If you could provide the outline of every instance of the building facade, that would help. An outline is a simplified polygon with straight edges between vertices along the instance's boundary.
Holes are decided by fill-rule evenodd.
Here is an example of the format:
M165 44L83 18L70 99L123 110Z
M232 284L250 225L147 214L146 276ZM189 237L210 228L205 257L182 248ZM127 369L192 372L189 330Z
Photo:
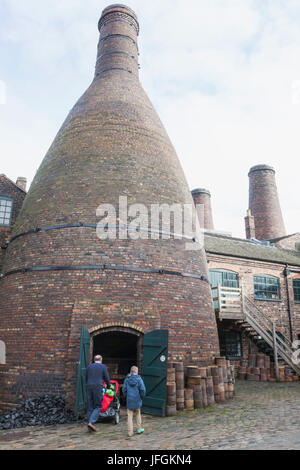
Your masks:
M212 287L219 285L232 288L241 288L243 293L258 311L262 311L272 321L276 322L276 330L293 341L300 339L300 251L285 248L275 245L267 245L259 244L255 241L246 240L217 235L207 234L205 238L206 250ZM258 352L257 346L241 329L238 322L233 319L225 319L218 322L221 352L231 359L239 360L253 352Z
M300 234L286 235L275 182L275 171L264 164L250 169L250 198L246 225L247 239L240 239L220 234L214 230L210 191L201 189L191 192L175 151L160 120L139 81L138 46L139 23L134 12L123 5L112 5L104 10L99 22L100 34L95 76L91 85L71 111L45 157L26 196L24 178L15 184L4 175L0 176L0 235L1 239L0 322L0 410L9 408L28 396L47 393L62 394L72 406L75 400L81 330L86 327L91 337L89 357L101 353L115 378L123 379L134 362L141 366L143 337L153 330L164 329L169 331L169 359L210 366L221 351L229 359L238 360L258 347L244 332L236 318L220 318L214 300L214 291L219 288L241 289L247 301L276 324L277 331L295 341L300 335ZM120 208L120 196L127 199L127 205L142 204L149 209L155 204L203 205L200 222L205 232L205 249L186 250L187 239L175 237L173 224L170 228L169 239L164 238L160 225L154 228L147 222L138 229L156 236L136 239L128 236L131 229ZM107 211L107 204L116 208L114 219L110 214L103 224L109 231L116 231L117 239L98 237L99 218Z

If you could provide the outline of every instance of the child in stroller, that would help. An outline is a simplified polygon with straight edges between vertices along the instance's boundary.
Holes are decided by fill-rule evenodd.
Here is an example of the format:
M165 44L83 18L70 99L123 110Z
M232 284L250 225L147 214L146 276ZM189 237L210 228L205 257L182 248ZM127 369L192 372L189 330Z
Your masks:
M118 425L120 420L120 402L117 396L119 389L119 384L117 381L111 380L111 387L108 391L105 382L104 384L102 409L100 415L99 420L114 420L115 425Z

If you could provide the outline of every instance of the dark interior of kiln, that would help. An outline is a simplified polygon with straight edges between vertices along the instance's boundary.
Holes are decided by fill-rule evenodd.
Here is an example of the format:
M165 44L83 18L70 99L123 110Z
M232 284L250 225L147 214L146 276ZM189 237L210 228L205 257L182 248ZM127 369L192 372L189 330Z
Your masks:
M139 341L139 337L135 335L123 332L114 331L97 335L94 339L94 345L93 356L100 354L103 358L103 363L107 366L111 380L117 380L121 386L122 385L132 366L136 365L140 368Z

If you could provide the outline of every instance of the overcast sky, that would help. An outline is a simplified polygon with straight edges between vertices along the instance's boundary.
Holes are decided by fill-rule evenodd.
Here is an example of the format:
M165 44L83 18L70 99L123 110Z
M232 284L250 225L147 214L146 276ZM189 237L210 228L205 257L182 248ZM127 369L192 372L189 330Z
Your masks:
M211 191L214 216L216 228L244 237L244 219L248 205L248 170L254 165L264 163L275 167L280 198L288 233L300 231L299 215L300 193L300 0L131 0L127 3L138 15L141 24L140 43L141 82L157 110L176 149L191 188L204 187ZM26 176L30 182L66 116L93 78L98 38L97 23L103 9L111 3L101 0L0 0L0 103L0 171L15 181L18 176ZM4 83L6 87L6 99L4 104Z

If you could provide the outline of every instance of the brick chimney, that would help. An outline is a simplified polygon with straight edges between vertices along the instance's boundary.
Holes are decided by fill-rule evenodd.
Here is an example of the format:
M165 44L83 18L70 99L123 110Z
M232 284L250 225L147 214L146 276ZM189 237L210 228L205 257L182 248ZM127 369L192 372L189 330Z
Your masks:
M16 183L16 185L24 191L26 191L27 181L28 180L24 177L18 177Z
M275 169L267 165L258 165L251 168L249 175L250 182L249 201L249 209L254 218L255 234L255 238L259 240L266 240L280 237L286 235L286 231L282 215L275 178Z
M139 65L138 60L139 52L137 40L139 33L139 23L136 14L127 6L118 4L114 4L104 9L98 24L98 28L100 33L100 37L98 45L98 51L96 64L95 77L101 76L104 72L113 71L119 71L128 72L133 76L138 77L139 71Z
M192 195L194 200L195 206L202 206L198 208L198 215L200 226L206 230L214 230L214 225L212 213L211 200L211 193L207 189L199 188L192 191Z
M245 219L246 235L247 239L255 238L256 237L255 228L255 223L254 218L252 215L251 210L248 210L247 213L247 217L246 215Z

